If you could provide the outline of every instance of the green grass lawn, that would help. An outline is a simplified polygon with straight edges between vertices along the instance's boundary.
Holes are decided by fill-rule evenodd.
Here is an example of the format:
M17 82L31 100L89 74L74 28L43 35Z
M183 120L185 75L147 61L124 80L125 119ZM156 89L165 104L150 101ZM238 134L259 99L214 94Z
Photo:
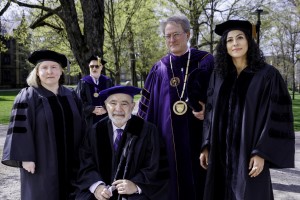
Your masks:
M10 116L12 106L15 98L19 91L20 90L11 90L9 91L0 91L0 124L8 124Z
M294 121L294 127L295 131L300 131L300 95L299 93L295 93L295 99L293 101L293 105Z
M18 94L19 90L15 90L13 91L0 91L0 124L8 124L10 116L12 105L16 95ZM293 105L294 121L295 131L300 131L300 94L296 92L295 96L295 100L293 100ZM140 97L140 95L136 95L134 100L137 101Z
M14 100L16 96L20 90L14 90L12 91L0 91L0 124L7 124L9 123L10 113L11 115L11 110ZM134 99L134 101L138 101L139 100L141 95L136 95Z

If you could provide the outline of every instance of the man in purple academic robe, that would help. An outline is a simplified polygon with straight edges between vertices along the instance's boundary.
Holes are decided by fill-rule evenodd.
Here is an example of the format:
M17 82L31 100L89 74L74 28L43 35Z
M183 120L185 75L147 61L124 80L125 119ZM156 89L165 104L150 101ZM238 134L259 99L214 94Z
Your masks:
M190 25L187 17L175 16L162 23L162 30L166 40L166 44L170 52L153 66L146 80L139 106L138 115L156 125L165 142L170 170L170 188L169 199L176 200L197 200L202 199L205 179L205 171L200 167L199 160L202 132L202 121L204 117L204 104L206 100L206 91L210 75L213 69L213 56L209 53L188 47L188 41L190 37Z

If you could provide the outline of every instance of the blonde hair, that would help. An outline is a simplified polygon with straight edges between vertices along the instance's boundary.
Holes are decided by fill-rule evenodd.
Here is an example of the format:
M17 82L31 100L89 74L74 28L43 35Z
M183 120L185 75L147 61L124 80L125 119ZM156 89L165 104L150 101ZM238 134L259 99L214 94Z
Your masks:
M38 67L39 67L41 63L38 63L30 73L27 78L26 81L29 86L37 87L42 84L40 82L40 81L37 75Z

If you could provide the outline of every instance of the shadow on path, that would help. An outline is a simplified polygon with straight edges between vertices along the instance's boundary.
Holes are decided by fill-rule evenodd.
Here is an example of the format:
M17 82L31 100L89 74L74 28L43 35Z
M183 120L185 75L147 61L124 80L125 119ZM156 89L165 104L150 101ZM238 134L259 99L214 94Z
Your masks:
M278 190L284 192L289 192L300 193L300 185L288 185L276 183L273 183L272 185L274 190Z

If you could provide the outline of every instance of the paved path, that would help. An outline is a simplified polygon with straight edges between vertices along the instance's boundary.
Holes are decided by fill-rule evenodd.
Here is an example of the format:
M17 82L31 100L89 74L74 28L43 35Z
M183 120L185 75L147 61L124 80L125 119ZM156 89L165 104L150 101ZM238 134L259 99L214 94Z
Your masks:
M20 200L20 184L19 177L20 177L19 173L19 169L6 166L2 164L0 164L0 200ZM0 126L0 157L2 160L2 152L6 134L7 128L7 126L1 125Z
M296 149L295 164L295 168L289 169L272 169L271 172L273 186L274 192L275 200L300 200L300 131L296 135ZM14 168L4 166L4 165L0 164L0 200L19 200L20 198L19 170ZM2 153L3 145L5 138L7 127L6 125L0 125L0 156L2 159Z
M300 200L300 132L296 132L296 145L295 164L295 168L287 169L272 169L271 171L271 175L273 186L275 199L278 200Z

